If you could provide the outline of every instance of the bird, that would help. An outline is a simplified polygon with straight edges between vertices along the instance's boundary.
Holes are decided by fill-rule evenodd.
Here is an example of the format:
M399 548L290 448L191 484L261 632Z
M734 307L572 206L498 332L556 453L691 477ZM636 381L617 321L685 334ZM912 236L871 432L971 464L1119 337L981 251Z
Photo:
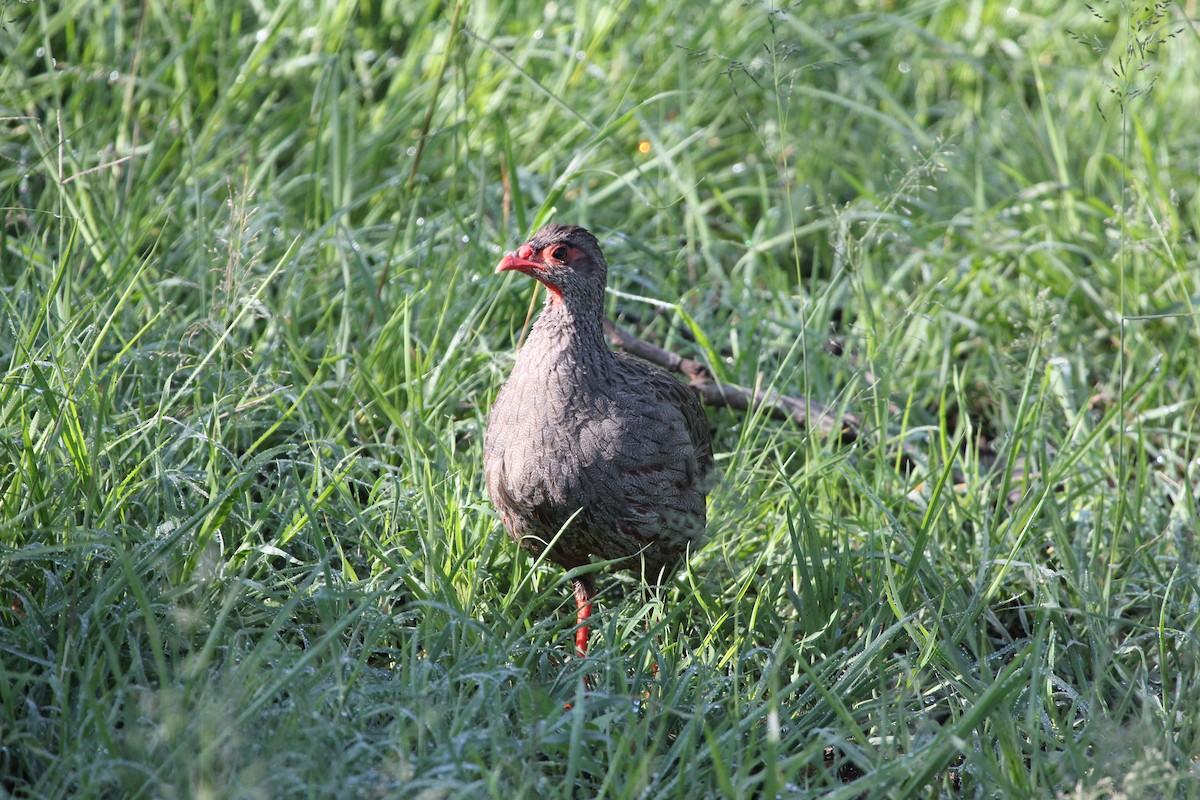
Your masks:
M484 469L487 492L509 537L527 552L571 570L589 564L594 557L632 571L648 586L660 586L703 540L706 524L706 496L715 465L707 417L695 393L668 373L636 357L609 349L605 341L603 304L608 266L596 237L583 227L550 223L498 263L496 273L516 271L538 280L547 290L544 305L489 413L484 444ZM596 583L592 572L572 578L577 610L575 640L576 655L586 656Z

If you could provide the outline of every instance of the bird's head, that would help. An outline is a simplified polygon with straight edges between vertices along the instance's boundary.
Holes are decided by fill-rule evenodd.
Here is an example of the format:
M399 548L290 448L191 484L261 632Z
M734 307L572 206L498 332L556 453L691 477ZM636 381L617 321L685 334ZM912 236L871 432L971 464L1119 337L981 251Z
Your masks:
M607 265L597 240L589 231L581 227L552 223L544 226L528 241L513 252L506 254L497 265L496 272L515 270L535 278L549 289L552 300L592 297L602 297L607 275Z

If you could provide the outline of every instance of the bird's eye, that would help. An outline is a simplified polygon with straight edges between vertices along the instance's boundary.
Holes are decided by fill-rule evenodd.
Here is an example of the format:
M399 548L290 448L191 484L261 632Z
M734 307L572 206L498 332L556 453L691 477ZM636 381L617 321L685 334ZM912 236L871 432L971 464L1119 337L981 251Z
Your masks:
M559 262L565 262L568 256L568 248L563 245L559 245L548 248L550 258Z

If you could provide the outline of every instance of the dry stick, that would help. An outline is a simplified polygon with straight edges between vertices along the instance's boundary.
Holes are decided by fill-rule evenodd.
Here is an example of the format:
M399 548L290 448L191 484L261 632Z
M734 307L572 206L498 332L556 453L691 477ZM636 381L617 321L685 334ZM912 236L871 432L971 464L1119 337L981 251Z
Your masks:
M861 420L850 414L835 414L822 404L805 397L792 397L772 391L752 390L735 385L715 381L705 366L699 362L679 356L638 337L605 318L604 330L614 346L670 371L679 373L687 377L690 386L706 405L739 409L762 409L774 418L791 420L802 426L812 426L826 435L835 434L847 442L855 440L861 428Z
M412 165L405 189L411 190L416 178L442 86L452 53L458 31L458 26L463 5L463 0L459 0L454 8L450 25L450 30L441 64L435 79L435 85L417 143Z
M453 10L449 33L441 64L435 79L435 84L417 142L409 175L405 185L405 191L410 193L414 186L447 69L452 55L464 0L458 0ZM389 278L391 261L384 264L377 287L376 296L382 299L382 291ZM366 322L366 327L371 328L374 311L370 310Z
M688 383L706 405L739 409L762 409L773 418L794 421L797 425L814 428L824 435L836 435L841 442L847 444L856 441L862 433L862 419L852 414L836 414L820 403L802 396L788 396L772 391L752 390L733 384L717 382L703 364L680 356L644 340L605 318L603 324L611 345L670 371L688 377ZM910 464L924 464L928 459L910 441L900 443L901 453ZM956 468L953 474L955 484L966 480Z

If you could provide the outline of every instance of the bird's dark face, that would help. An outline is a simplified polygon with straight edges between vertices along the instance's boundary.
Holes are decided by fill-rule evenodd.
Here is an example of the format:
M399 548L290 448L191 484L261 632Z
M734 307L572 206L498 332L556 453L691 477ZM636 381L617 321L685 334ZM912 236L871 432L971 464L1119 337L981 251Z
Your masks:
M541 229L527 242L515 251L504 256L497 266L496 272L515 270L531 276L546 285L554 299L586 294L596 294L597 288L602 295L607 275L607 265L596 238L584 228L557 224L548 224Z

